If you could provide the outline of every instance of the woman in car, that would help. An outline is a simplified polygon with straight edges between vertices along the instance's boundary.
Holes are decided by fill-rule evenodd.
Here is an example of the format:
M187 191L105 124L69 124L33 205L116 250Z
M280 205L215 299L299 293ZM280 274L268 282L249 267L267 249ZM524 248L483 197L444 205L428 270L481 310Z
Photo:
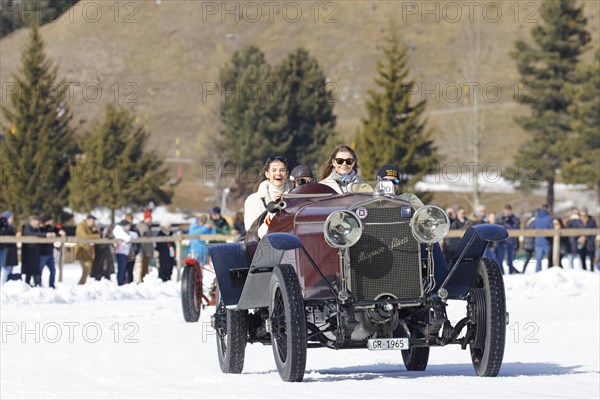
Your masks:
M358 174L358 160L355 151L350 147L346 145L338 145L333 150L327 162L324 162L321 173L321 183L331 187L338 193L346 193L351 183L363 181Z
M287 192L288 168L286 159L280 156L277 156L268 158L263 169L263 173L267 179L259 183L257 191L249 196L246 200L244 206L244 222L246 230L249 230L256 219L267 209L267 205L271 202L278 202L283 194Z

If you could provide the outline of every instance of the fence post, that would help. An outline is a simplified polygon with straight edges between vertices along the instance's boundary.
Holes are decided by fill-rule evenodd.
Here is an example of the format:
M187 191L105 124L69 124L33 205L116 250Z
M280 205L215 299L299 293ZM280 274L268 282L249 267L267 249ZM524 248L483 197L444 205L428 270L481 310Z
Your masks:
M64 257L64 245L66 238L61 236L60 238L59 255L60 253L59 266L59 274L58 281L62 283L63 281L63 277Z
M552 265L548 267L556 266L560 266L560 234L560 229L555 229L555 233L553 237L552 258Z
M181 271L181 259L182 243L182 239L180 234L178 231L177 235L176 248L176 260L177 276L176 281L178 282L180 281Z

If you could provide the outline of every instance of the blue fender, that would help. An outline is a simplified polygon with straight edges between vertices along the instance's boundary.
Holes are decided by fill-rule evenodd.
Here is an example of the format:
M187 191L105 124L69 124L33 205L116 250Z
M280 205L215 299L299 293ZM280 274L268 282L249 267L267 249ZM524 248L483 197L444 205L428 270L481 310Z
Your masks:
M479 263L490 241L502 241L509 237L507 230L502 226L494 224L481 224L468 228L463 236L457 250L458 258L453 267L448 271L440 288L445 288L448 292L448 298L463 299L470 290L478 268Z
M291 250L302 247L302 243L298 237L292 234L286 233L272 233L263 237L259 243L252 261L249 270L241 295L237 304L237 309L251 309L269 306L269 288L273 268L280 264L284 254L287 250Z
M226 243L224 244L217 244L209 245L208 249L215 272L222 300L226 306L236 305L239 300L250 264L247 254L245 243Z

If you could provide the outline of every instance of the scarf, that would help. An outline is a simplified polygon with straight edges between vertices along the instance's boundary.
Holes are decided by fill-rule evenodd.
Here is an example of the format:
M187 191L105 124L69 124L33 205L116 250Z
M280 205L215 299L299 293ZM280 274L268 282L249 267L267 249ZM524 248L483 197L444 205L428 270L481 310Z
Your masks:
M283 194L285 186L284 184L282 187L277 187L269 183L268 186L268 194L271 200L273 200L278 197L280 197L282 193Z
M347 186L350 182L351 183L358 179L357 171L354 169L348 174L339 175L334 169L330 175L330 178L337 182L344 193L345 192L347 191Z

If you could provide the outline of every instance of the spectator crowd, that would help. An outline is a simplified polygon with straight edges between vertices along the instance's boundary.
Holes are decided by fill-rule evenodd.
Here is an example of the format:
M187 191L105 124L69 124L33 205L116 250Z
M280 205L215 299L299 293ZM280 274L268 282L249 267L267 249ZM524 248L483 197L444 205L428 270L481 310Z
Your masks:
M177 264L175 253L176 246L174 241L135 243L131 240L138 238L169 237L175 234L170 223L164 222L154 225L151 210L144 210L142 220L136 223L132 214L126 214L125 218L114 225L100 226L95 215L89 214L75 227L75 237L88 240L101 239L115 239L113 244L86 242L76 243L74 250L74 258L81 266L81 276L77 284L83 285L90 279L112 281L112 275L116 273L116 283L120 285L142 282L153 264L157 267L159 279L169 281ZM0 264L3 284L10 280L23 280L31 286L55 288L56 272L61 253L55 243L22 243L20 253L16 243L0 243ZM0 217L0 236L32 236L40 238L53 238L67 235L61 224L55 224L52 216L46 215L41 218L34 215L30 216L20 229L15 229L13 212L4 211ZM215 207L207 213L192 218L187 231L182 230L181 233L209 235L222 234L237 237L246 233L243 224L243 212L238 214L233 222L234 229L222 215L219 207ZM196 259L200 265L206 265L208 261L207 241L194 239L189 242L189 256ZM42 272L47 267L49 271L49 282L42 282Z

